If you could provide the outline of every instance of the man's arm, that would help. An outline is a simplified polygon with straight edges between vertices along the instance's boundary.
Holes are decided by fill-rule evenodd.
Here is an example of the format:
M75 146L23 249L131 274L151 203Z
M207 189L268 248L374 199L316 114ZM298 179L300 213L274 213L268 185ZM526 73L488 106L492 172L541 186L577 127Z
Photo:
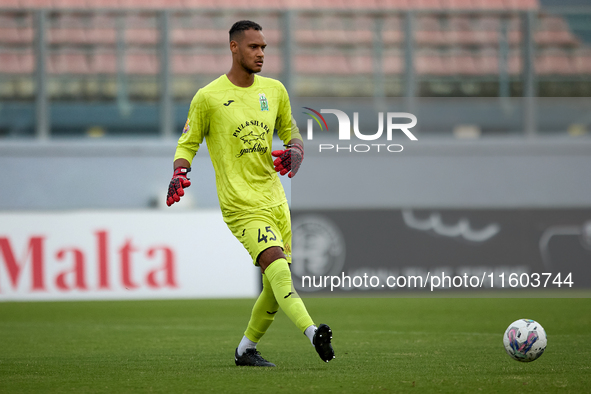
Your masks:
M287 138L291 138L286 144L286 150L281 150L273 151L272 156L277 157L274 161L275 170L282 175L289 173L288 177L291 178L296 175L303 160L304 152L303 140L291 111L289 104L284 109L284 118L289 116L290 120L290 127L286 127L282 129L278 133L281 139L285 142Z
M180 167L185 168L190 168L191 166L191 165L188 160L182 158L178 158L180 159L175 160L173 164L173 170L175 170Z
M174 171L173 176L169 184L166 203L169 207L176 202L180 202L180 197L184 196L184 189L192 185L188 177L187 179L187 175L191 170L190 165L188 161L184 159L177 159L174 163Z
M169 185L166 203L169 207L176 202L180 202L180 197L184 196L184 188L190 187L191 183L187 175L191 170L191 164L188 160L181 158L175 160L173 164L174 170L173 176L171 181Z
M303 150L304 144L303 146L303 141L299 139L295 139L295 138L289 141L288 145L296 145L294 144L300 145Z
M187 121L178 142L173 163L173 176L169 186L166 202L168 206L180 201L180 197L184 196L184 188L189 187L191 183L187 175L191 170L191 163L201 144L208 129L207 104L200 89L192 100Z

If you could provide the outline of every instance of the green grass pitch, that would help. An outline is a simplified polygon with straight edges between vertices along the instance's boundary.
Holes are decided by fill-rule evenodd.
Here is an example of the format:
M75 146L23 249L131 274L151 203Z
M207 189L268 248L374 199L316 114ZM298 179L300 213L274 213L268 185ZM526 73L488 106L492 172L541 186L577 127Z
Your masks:
M277 364L276 368L235 367L233 359L234 349L242 336L254 300L208 300L0 303L0 393L41 392L109 393L150 392L175 393L227 392L254 393L345 393L432 392L466 393L507 392L588 392L591 385L591 299L583 298L305 298L306 305L316 322L331 324L337 359L323 364L307 340L281 311L258 348L264 357ZM502 345L502 334L509 324L519 318L533 318L544 326L548 335L548 346L541 358L531 363L519 363L507 356Z

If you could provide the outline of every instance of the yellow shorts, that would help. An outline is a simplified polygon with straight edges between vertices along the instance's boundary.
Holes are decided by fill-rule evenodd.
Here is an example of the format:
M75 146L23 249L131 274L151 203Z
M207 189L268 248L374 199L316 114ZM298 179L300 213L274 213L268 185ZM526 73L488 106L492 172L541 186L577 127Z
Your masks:
M238 213L224 216L224 220L228 227L236 238L242 243L252 258L254 264L258 266L257 259L262 252L270 247L277 246L282 248L288 262L291 263L291 222L289 208L287 202L278 206L251 212Z

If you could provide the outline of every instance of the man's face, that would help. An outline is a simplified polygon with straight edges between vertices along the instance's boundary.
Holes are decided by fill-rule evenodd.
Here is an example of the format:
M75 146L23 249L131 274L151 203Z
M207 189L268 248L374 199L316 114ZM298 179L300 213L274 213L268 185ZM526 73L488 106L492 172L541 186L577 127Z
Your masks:
M264 51L267 44L261 31L250 29L243 32L241 36L239 36L237 41L231 41L231 49L240 65L249 73L259 73L262 69L264 58Z

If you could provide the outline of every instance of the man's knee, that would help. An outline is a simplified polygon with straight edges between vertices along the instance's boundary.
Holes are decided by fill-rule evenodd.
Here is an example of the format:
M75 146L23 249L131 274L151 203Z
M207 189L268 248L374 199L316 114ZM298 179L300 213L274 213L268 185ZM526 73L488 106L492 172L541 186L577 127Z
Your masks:
M264 273L265 269L273 262L279 259L285 259L286 257L281 248L277 246L273 246L264 250L259 256L257 260L258 263L261 268L262 273Z

